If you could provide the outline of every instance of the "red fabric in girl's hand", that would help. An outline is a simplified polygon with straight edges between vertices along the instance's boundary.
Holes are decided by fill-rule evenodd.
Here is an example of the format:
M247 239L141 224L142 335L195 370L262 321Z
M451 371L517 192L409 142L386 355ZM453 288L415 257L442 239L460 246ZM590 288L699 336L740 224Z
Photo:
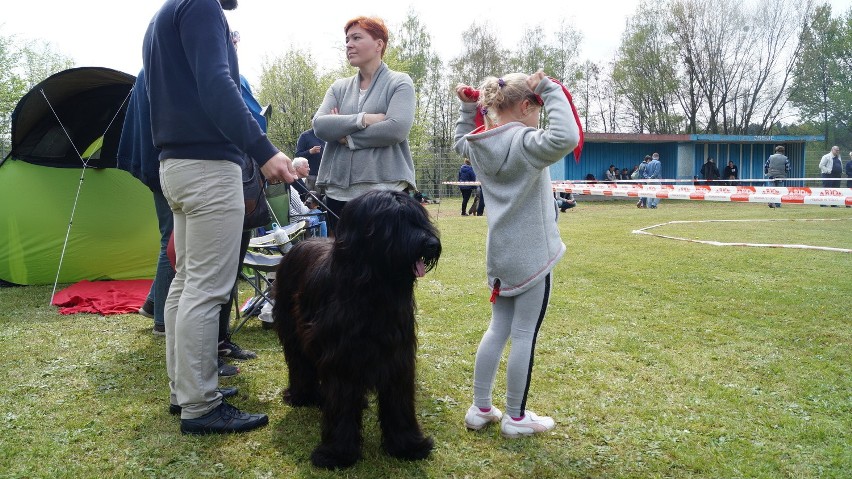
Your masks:
M553 77L547 77L552 81L561 87L571 107L579 132L579 139L577 147L573 150L575 162L579 164L584 142L584 133L578 112L573 102L572 96L567 88L563 84ZM462 93L472 100L479 101L480 92L469 86L462 89ZM478 128L484 125L484 119L481 111L478 107L474 119L475 126Z

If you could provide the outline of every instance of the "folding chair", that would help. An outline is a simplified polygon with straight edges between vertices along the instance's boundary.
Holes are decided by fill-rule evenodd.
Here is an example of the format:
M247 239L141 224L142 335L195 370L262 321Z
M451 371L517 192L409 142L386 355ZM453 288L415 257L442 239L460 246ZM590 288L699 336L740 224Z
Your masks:
M272 304L271 291L273 284L275 271L283 256L287 253L294 243L303 237L307 228L307 221L299 221L259 237L251 238L234 288L235 300L235 321L239 323L237 327L232 330L232 334L236 333L251 317L259 314L262 307L267 303ZM240 280L247 282L252 288L254 292L253 296L240 308L238 284Z

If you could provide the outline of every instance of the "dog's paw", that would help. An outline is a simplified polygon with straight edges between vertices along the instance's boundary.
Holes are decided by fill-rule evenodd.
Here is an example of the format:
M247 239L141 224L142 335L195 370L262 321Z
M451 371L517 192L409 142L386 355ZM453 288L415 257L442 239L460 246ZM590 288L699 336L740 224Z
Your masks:
M360 450L354 450L344 451L326 446L321 444L311 453L311 461L313 465L320 468L331 469L345 468L350 467L356 463L360 458Z
M282 393L282 398L285 403L292 407L320 407L320 401L318 396L314 394L293 394L289 388Z
M388 454L394 457L405 460L421 460L427 458L434 447L434 443L431 437L422 437L418 440L407 443L398 442L394 444L388 444L386 441L383 445Z

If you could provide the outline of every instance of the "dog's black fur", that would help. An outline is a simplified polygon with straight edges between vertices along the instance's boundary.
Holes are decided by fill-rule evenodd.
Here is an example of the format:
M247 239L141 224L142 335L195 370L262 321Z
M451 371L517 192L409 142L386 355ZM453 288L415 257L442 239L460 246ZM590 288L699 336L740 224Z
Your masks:
M275 284L274 322L284 351L289 373L289 385L283 400L293 406L320 405L322 412L321 442L310 456L314 465L331 469L351 466L360 458L362 441L362 415L369 391L377 392L379 418L385 451L394 457L413 460L427 458L433 446L432 439L423 435L415 415L415 359L416 347L414 285L419 261L421 275L435 266L442 251L437 231L423 207L404 192L372 191L348 202L336 227L334 239L318 238L300 242L289 251L278 267Z

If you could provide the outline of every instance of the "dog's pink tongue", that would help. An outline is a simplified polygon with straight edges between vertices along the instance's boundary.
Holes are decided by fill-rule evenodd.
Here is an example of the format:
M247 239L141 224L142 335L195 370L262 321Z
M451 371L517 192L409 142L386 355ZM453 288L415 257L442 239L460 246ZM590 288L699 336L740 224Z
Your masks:
M423 277L425 274L425 265L424 261L420 258L415 264L413 269L416 276L417 277Z

